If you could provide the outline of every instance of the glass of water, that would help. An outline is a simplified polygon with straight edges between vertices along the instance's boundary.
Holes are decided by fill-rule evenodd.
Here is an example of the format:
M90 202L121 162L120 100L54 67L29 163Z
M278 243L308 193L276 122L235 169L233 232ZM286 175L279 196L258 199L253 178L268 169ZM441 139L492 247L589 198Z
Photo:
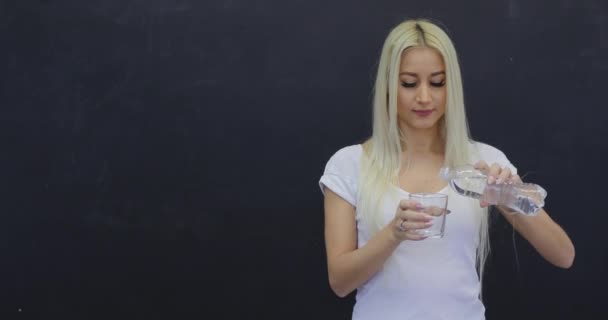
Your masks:
M432 221L433 225L429 228L417 230L419 234L432 238L442 238L444 235L446 220L448 198L447 194L437 193L411 193L408 198L417 202L423 207L419 211L427 214L433 217Z

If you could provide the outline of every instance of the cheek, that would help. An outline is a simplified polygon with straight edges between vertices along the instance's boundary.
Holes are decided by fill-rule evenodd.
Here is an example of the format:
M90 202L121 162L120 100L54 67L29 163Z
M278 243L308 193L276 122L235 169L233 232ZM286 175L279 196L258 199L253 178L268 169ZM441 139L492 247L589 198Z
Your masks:
M407 94L400 90L398 93L397 104L397 115L399 119L404 120L407 114L410 104L408 100Z
M413 98L411 93L406 90L403 90L401 87L400 90L398 92L398 106L401 108L406 108L413 102L411 102Z
M438 107L443 108L445 108L447 99L447 92L438 92L437 97L436 95L435 101L437 101Z

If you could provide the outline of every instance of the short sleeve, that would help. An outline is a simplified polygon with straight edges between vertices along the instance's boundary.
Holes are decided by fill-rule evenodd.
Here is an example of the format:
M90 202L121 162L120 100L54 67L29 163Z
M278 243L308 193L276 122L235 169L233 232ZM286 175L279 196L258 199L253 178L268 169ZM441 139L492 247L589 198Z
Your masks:
M479 152L480 159L485 161L489 165L496 163L503 167L508 167L511 171L512 174L517 174L517 168L512 164L504 153L500 150L492 146L485 144L481 143L477 143L477 147Z
M353 206L356 206L358 186L359 164L361 153L361 147L357 145L355 146L345 147L334 154L327 163L323 174L320 179L319 184L322 193L325 194L325 188L328 188Z

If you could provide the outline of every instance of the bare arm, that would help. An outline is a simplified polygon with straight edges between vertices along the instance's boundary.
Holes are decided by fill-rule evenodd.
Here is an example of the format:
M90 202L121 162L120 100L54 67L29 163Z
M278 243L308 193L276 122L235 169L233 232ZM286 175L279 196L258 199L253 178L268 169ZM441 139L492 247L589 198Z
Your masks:
M545 210L541 209L538 215L534 216L527 216L516 213L512 213L510 209L498 206L498 208L505 218L537 251L546 260L556 266L563 268L570 268L573 264L575 253L574 245L564 230L556 223L552 220Z
M428 226L429 217L421 213L408 210L401 210L401 206L406 207L413 202L403 201L398 209L394 221L378 232L362 247L357 249L357 232L355 214L355 208L332 191L326 187L325 192L325 237L327 254L329 282L332 289L338 296L345 297L364 283L380 270L385 262L402 240L421 240L425 238L412 232L401 231L397 227L405 217L409 221L405 224L408 230L421 229Z
M563 268L570 268L573 264L575 253L574 245L563 229L551 219L547 212L543 209L535 216L527 216L514 212L510 209L502 206L496 206L506 219L537 251L546 260L556 266ZM514 183L522 183L520 177L516 174L512 174L509 168L501 168L497 163L489 166L484 162L480 161L475 166L487 174L489 184L509 182ZM481 203L482 207L487 206L487 203Z

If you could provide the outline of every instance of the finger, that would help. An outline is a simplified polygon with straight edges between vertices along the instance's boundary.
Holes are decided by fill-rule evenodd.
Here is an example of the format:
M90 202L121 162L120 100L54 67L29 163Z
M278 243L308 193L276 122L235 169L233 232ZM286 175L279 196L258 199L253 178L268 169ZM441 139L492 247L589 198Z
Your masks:
M403 199L405 200L401 200L399 204L399 208L403 210L421 209L423 208L421 204L419 202L412 200L407 200Z
M432 221L433 217L427 213L409 210L406 210L399 213L398 216L400 219L405 220L409 222L425 222Z
M511 170L507 167L505 167L501 169L501 170L496 181L497 184L501 184L505 182L509 181L509 180L511 176Z
M488 184L493 184L500 173L501 167L497 164L495 163L491 165L487 174L488 176Z
M489 203L486 202L482 200L480 200L480 206L481 208L485 208L489 206Z
M431 222L413 222L407 221L399 224L400 230L405 230L405 232L409 231L416 230L426 229L432 226L434 224Z
M481 160L474 165L474 168L478 170L479 170L485 174L488 171L489 167L487 163L485 161Z
M447 209L435 206L432 206L428 207L422 211L432 216L440 216L444 214L447 214L449 210L447 210Z
M415 232L407 232L407 236L406 236L408 240L417 241L423 240L427 238L429 236L422 235Z
M522 181L519 175L515 174L512 174L508 182L509 184L518 183L522 183Z
M414 221L399 219L395 219L395 223L394 224L400 232L407 232L413 230L417 230L426 229L432 226L434 222L430 221Z

